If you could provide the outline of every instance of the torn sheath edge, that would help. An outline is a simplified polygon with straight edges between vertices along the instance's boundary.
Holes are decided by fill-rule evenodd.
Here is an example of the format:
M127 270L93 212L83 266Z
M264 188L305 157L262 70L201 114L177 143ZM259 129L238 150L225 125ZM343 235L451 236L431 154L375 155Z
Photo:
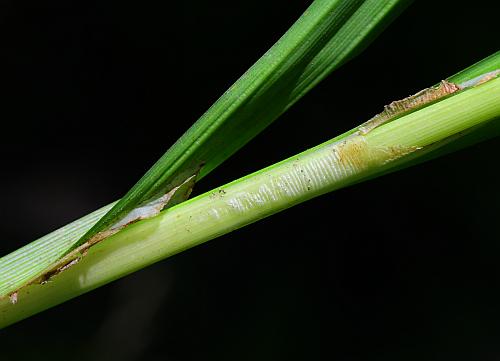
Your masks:
M500 73L500 69L491 71L459 84L443 80L436 86L424 89L404 99L394 101L384 107L383 111L358 127L358 131L360 135L365 135L374 129L384 124L394 120L402 116L427 106L435 102L443 99L462 90L480 85L497 77Z

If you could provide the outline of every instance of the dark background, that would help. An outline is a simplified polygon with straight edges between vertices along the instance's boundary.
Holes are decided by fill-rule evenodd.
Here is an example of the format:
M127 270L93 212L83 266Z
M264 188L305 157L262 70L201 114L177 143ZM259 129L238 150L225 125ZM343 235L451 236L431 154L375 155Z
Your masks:
M499 360L500 318L498 216L500 208L498 138L426 164L327 195L200 246L1 331L0 358L4 360L387 360ZM1 214L1 256L121 196L159 157L254 61L268 49L305 9L309 1L272 0L163 2L85 1L16 1L1 3L0 24ZM355 126L380 111L383 105L427 87L498 50L498 12L489 1L460 2L444 1L417 1L362 54L327 79L252 142L197 185L197 194L273 163L319 143Z

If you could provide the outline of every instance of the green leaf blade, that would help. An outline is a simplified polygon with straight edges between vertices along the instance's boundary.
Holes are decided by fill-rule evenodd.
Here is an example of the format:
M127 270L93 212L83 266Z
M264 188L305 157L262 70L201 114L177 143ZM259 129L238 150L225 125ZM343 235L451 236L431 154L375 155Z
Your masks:
M20 290L18 304L12 306L7 299L0 300L0 327L4 327L26 317L119 278L160 260L244 226L317 196L385 173L396 165L407 162L445 144L450 137L459 136L461 132L477 125L500 117L500 77L453 95L428 106L384 124L364 135L357 133L339 140L331 140L283 161L194 198L169 209L156 217L138 222L89 249L89 254L78 264L58 275L47 285L36 285ZM356 211L352 216L361 217Z
M76 246L108 228L136 207L165 193L199 171L198 180L205 176L264 129L326 76L345 62L375 37L393 16L410 2L406 0L317 0L312 4L283 37L223 95L160 159L122 199L79 240Z

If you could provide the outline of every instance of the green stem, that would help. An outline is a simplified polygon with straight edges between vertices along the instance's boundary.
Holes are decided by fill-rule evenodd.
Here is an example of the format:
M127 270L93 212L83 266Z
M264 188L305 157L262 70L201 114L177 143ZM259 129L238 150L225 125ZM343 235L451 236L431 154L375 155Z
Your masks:
M201 179L244 145L277 118L330 73L346 62L364 48L410 1L405 0L315 0L291 28L239 79L216 101L126 194L72 247L78 246L98 233L106 230L135 208L166 193L199 171L197 179Z
M0 297L13 292L46 272L52 265L95 236L99 237L114 225L139 207L169 192L197 173L198 180L205 176L276 119L330 73L361 51L411 0L315 0L289 30L246 72L219 98L121 199L108 207L104 207L81 220L72 223L15 252L0 259ZM167 207L176 203L167 201ZM14 261L16 268L10 267Z
M500 116L500 77L479 86L466 90L432 105L383 125L364 135L354 133L340 140L332 140L279 163L192 199L163 212L157 217L136 223L90 248L88 254L79 263L55 276L52 281L44 285L35 284L21 289L18 294L19 302L13 305L8 298L0 299L0 327L4 327L36 313L96 288L160 260L239 228L299 203L330 191L344 187L381 173L445 144L450 137L455 137L470 128Z

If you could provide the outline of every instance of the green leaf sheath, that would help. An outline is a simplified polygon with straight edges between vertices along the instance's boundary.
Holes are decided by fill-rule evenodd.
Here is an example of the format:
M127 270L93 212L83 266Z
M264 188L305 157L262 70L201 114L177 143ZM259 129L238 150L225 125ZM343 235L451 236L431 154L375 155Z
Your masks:
M500 69L500 51L498 51L493 54L487 57L481 61L455 74L447 79L452 82L459 83L466 81L481 75L495 70Z
M110 204L90 214L35 241L5 256L0 259L0 297L8 295L42 274L48 268L55 263L71 249L78 240L114 205ZM479 62L459 73L462 81L473 78L485 71L487 72L500 67L500 51ZM432 158L444 152L440 149L447 149L448 144L433 153L419 158L413 162L417 163L426 157ZM479 141L490 135L492 132L483 132L484 137L479 136L468 140L466 145ZM358 128L356 128L339 136L333 140L339 140L354 132ZM498 129L498 122L489 122ZM410 161L401 167L412 165ZM447 151L452 151L458 147L453 147ZM492 127L487 124L484 129Z
M71 249L77 240L81 238L102 216L108 212L115 203L112 203L46 235L35 241L1 258L0 259L0 298L5 296L21 287L28 282L35 279Z
M274 46L267 52L239 79L209 109L157 162L104 217L97 222L74 246L79 245L96 234L107 229L136 207L162 195L199 171L198 180L205 176L265 128L320 81L363 48L409 1L403 0L316 0Z
M160 260L239 228L314 197L384 173L396 166L418 157L447 143L449 139L492 119L500 117L500 77L477 86L464 90L424 108L377 127L365 135L355 134L327 142L288 159L170 208L155 217L135 223L90 248L87 255L77 264L54 277L51 282L44 285L35 284L21 289L17 295L18 303L13 305L8 298L0 299L0 327L4 327L36 313L96 288ZM355 212L362 225L364 214L360 212Z
M202 178L268 125L323 78L361 50L409 1L394 0L390 1L373 0L365 1L316 0L283 37L222 96L165 154L119 202L105 207L22 248L0 259L0 296L10 293L34 279L69 252L97 233L106 229L137 206L167 191L198 171L198 178Z

